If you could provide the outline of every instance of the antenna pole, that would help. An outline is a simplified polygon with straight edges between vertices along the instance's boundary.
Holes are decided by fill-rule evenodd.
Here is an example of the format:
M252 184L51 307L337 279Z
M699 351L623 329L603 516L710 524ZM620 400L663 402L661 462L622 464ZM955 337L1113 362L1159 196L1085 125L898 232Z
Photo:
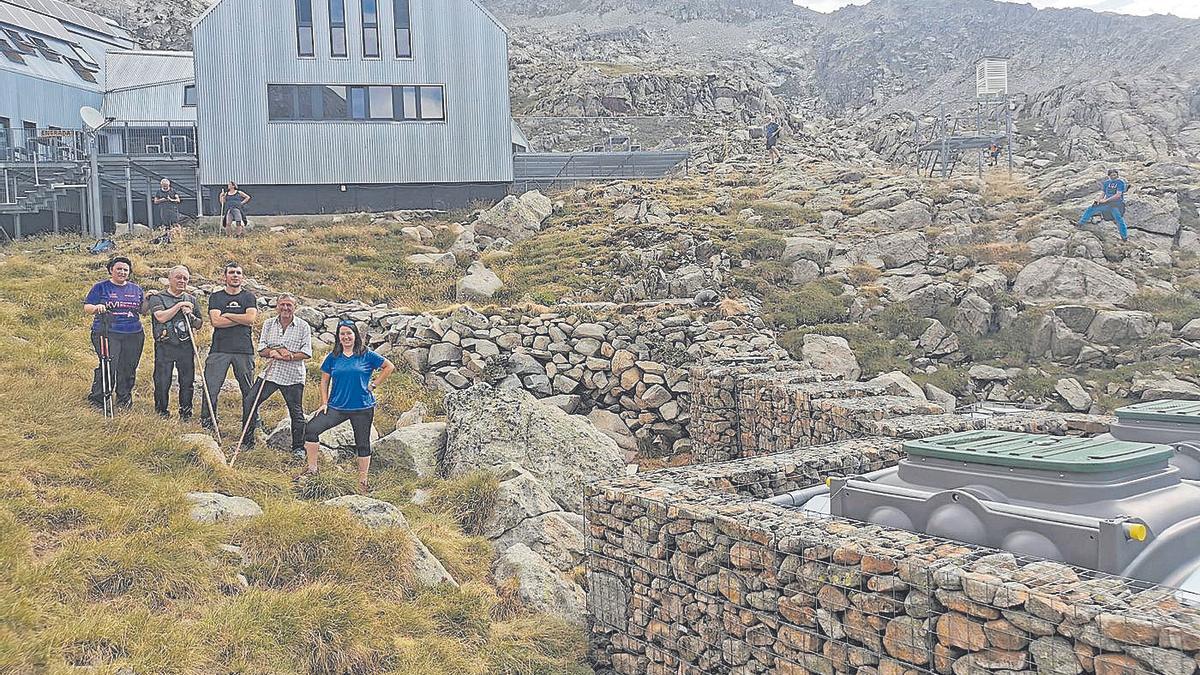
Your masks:
M87 133L88 139L89 163L88 189L89 195L89 214L90 226L94 238L98 240L103 238L104 233L98 158L98 141L96 131L90 129Z

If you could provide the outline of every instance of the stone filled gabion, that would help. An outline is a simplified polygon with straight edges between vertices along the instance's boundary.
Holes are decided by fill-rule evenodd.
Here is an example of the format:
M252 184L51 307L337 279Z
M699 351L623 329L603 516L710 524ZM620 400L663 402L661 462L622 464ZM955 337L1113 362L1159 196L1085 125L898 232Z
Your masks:
M949 432L983 428L1053 434L1102 433L1112 421L1111 417L1029 410L1018 415L975 416L946 414L938 404L909 395L892 381L846 382L838 375L810 368L799 362L785 359L763 363L705 363L692 367L690 380L692 391L689 430L693 446L693 456L696 462L720 461L785 451L790 449L873 435L918 438Z
M653 472L594 483L586 493L591 647L598 673L702 673L906 675L910 673L969 675L1040 673L1047 675L1192 675L1200 658L1200 609L1187 603L1199 599L1152 585L918 534L780 508L758 501L761 497L818 484L828 475L881 468L896 463L902 454L899 440L877 436L750 458Z

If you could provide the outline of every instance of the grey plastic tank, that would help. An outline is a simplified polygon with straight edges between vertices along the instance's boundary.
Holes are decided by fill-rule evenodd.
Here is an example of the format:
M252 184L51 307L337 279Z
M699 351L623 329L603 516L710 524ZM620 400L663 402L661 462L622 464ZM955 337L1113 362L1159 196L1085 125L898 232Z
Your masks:
M1173 448L1163 444L1123 441L1110 438L1083 439L986 430L956 433L904 443L907 456L897 467L863 476L831 479L827 491L819 487L773 498L772 503L800 506L826 493L831 514L1064 562L1101 571L1179 587L1194 587L1200 580L1200 482L1185 480L1180 469L1170 464Z
M1176 452L1171 463L1179 468L1187 479L1200 481L1200 401L1170 400L1161 400L1134 404L1115 410L1117 422L1111 425L1109 436L1118 440L1135 442L1158 443L1172 446Z

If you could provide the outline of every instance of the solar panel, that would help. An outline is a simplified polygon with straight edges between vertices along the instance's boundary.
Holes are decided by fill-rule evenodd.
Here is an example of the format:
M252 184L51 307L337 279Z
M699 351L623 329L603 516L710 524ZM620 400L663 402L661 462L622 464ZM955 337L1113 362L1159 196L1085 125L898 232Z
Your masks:
M0 4L8 3L43 15L90 29L103 34L119 37L118 33L101 16L81 10L56 0L0 0Z

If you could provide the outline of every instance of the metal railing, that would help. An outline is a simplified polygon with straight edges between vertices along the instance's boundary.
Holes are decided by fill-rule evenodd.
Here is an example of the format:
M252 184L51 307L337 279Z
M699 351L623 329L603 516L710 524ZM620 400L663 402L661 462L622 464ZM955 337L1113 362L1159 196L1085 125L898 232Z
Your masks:
M194 157L197 153L196 123L188 122L123 120L115 122L96 133L101 156L172 157ZM87 139L85 130L48 127L0 128L0 163L35 164L62 162L82 162L87 160Z

